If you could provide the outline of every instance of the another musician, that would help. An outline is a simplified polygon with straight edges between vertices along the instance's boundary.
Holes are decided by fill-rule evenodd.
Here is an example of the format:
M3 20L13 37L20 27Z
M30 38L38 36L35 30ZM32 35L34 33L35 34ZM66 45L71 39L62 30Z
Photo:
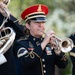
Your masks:
M70 51L70 56L72 63L72 75L75 75L75 47ZM72 40L74 43L75 46L75 34L74 32L69 38L72 39Z
M21 15L22 19L25 20L26 24L27 32L27 34L29 30L29 34L25 35L26 36L16 41L14 45L14 54L17 67L17 71L18 75L55 75L55 65L56 65L60 68L65 68L67 66L68 62L68 60L65 54L66 53L61 52L61 49L59 52L55 51L55 48L50 45L49 46L49 42L50 44L54 43L52 44L56 45L53 40L54 38L55 40L55 32L51 30L47 31L49 32L44 33L45 29L45 25L46 27L45 22L47 21L46 16L48 13L48 7L45 5L41 4L38 4L31 6L24 10ZM45 34L45 36L43 39L43 34Z
M0 54L0 62L2 62L2 63L0 63L0 75L16 75L16 68L15 68L14 56L13 55L12 45L10 48L5 54ZM17 39L24 35L24 32L23 29L25 28L18 23L18 22L15 22L15 20L18 20L10 14L10 16L6 23L4 24L4 29L5 27L10 27L13 28L16 33L15 41ZM9 4L10 0L0 0L0 27L4 20L7 17L7 15L6 13L5 10L7 10L8 11L7 6ZM4 56L5 60L3 60L3 63L1 59L3 59ZM2 3L1 1L3 1ZM2 30L0 29L0 31ZM0 48L0 49L2 49ZM0 35L1 36L1 35ZM0 41L1 42L1 41ZM1 44L1 43L0 43ZM1 46L0 47L1 47Z

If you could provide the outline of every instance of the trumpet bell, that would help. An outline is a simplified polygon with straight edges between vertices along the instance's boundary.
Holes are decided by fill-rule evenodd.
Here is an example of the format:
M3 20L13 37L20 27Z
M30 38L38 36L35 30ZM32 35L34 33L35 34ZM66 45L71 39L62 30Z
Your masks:
M67 53L65 52L70 52L74 46L74 45L73 41L69 38L66 39L61 41L59 45L61 49L62 52Z

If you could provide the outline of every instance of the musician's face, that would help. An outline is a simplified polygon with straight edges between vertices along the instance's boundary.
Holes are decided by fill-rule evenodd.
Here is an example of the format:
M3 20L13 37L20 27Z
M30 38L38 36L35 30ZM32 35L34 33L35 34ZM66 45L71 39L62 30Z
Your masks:
M37 22L32 20L30 23L31 24L27 24L27 28L30 30L30 34L37 38L41 37L44 33L45 27L45 22L41 21L43 22Z

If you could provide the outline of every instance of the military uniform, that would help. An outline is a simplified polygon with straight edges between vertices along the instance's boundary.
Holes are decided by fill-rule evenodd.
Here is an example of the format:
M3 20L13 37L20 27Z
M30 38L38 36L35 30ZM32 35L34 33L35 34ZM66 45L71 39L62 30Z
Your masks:
M0 65L0 75L16 75L16 71L14 59L13 53L12 46L11 47L4 55L7 61L7 62L4 63ZM10 17L7 21L7 23L5 23L4 27L9 27L13 28L16 33L16 35L15 40L19 38L24 35L23 32L23 26L19 25L18 21L17 23L16 21L14 24L14 21L18 19L14 18L11 14ZM2 23L4 18L0 13L0 26Z
M50 46L48 45L46 46L44 50L42 50L41 44L43 41L42 35L40 35L40 38L39 35L36 33L35 32L34 38L31 34L31 33L34 34L33 31L32 32L30 31L29 37L28 35L24 37L22 38L24 39L21 39L17 40L14 44L14 50L13 50L14 52L15 60L17 67L17 71L18 75L55 75L55 65L56 65L60 68L65 68L67 65L67 59L64 53L61 53L59 56L55 54L54 50L51 50ZM31 28L28 30L35 30L35 27L33 28L33 25L35 26L37 27L37 29L41 29L39 28L43 29L43 27L41 25L42 24L46 22L47 21L46 16L48 13L48 7L45 5L41 4L38 4L34 5L30 7L29 7L22 12L21 17L24 21L25 19L26 25L30 25L29 26L27 26ZM35 35L37 35L39 37L38 39ZM38 25L40 26L37 26L36 25ZM35 25L34 24L37 24Z
M55 53L54 50L50 50L52 49L48 46L47 45L45 49L43 52L41 47L40 44L42 42L43 38L42 37L38 39L30 35L28 38L21 39L17 41L16 42L14 46L14 53L16 61L18 71L18 75L55 75L55 65L56 65L60 68L65 68L67 64L67 59L64 53L61 53L58 57Z
M75 75L75 47L70 51L70 54L69 52L72 63L73 67L72 65L72 75ZM74 32L69 38L72 39L72 40L75 46L75 34Z

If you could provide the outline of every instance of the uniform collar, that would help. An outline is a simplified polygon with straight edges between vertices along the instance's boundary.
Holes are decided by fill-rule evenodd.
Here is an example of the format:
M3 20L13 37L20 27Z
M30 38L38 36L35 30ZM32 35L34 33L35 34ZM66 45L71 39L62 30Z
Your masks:
M32 41L37 42L42 41L43 37L37 38L31 35L29 35L29 40Z

